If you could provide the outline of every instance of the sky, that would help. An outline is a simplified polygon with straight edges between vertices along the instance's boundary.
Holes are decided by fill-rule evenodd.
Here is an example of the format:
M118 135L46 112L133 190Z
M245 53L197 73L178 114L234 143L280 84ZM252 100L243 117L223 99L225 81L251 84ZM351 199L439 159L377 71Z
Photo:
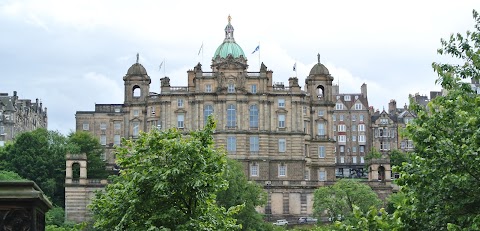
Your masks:
M262 61L273 74L273 81L288 84L288 77L297 76L302 87L306 77L317 60L317 53L321 54L321 60L340 87L340 93L360 93L360 85L367 83L369 104L376 109L388 108L388 102L395 98L398 108L408 103L408 94L429 95L429 91L438 91L442 88L434 82L438 78L431 67L432 62L456 62L450 58L438 55L436 51L440 46L440 38L447 38L453 33L464 33L475 28L471 10L478 6L478 2L465 0L449 1L383 1L364 0L360 1L249 1L153 1L88 0L74 1L52 0L22 1L0 0L0 92L12 94L16 91L20 98L34 100L38 98L48 110L48 130L57 130L64 134L75 130L75 111L93 111L95 103L123 103L124 97L123 77L139 55L139 61L146 69L152 80L150 91L160 93L160 78L170 76L172 86L187 86L187 71L200 62L204 71L208 71L214 51L222 43L228 15L232 18L235 40L243 49L247 57L250 71L259 71L259 65ZM251 54L259 44L260 51ZM296 62L297 72L292 70ZM163 62L162 69L158 66Z

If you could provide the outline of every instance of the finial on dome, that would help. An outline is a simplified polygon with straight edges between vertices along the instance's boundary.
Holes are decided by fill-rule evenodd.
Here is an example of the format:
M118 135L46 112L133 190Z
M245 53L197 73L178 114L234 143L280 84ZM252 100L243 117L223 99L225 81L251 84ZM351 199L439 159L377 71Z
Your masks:
M228 20L229 25L231 22L231 17L229 13Z
M136 63L139 63L139 53L137 51L136 59Z
M317 56L318 62L320 65L320 54L318 52Z

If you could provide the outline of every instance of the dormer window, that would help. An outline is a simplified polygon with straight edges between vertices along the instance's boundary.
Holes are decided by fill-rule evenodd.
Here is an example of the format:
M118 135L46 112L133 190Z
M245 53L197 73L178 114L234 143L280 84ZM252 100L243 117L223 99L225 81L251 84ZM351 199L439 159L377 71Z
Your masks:
M345 95L344 98L345 101L351 101L351 99L350 95Z

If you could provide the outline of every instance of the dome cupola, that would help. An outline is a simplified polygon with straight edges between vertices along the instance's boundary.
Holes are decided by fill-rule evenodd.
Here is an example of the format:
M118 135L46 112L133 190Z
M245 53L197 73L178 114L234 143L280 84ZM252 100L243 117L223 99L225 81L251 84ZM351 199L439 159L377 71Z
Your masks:
M313 66L311 70L309 75L329 75L329 71L324 65L320 63L320 54L317 55L318 63Z
M232 55L234 59L235 58L239 58L241 56L245 57L245 55L242 48L235 42L234 35L234 29L232 25L231 24L231 18L232 17L228 16L228 23L226 27L225 28L225 38L222 44L217 48L213 58L214 59L218 57L222 58L226 58L228 55Z

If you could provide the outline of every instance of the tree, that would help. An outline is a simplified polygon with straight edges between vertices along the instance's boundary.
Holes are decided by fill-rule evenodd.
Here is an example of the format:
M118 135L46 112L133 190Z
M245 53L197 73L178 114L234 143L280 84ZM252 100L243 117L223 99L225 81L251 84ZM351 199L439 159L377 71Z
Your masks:
M392 167L395 166L401 166L403 162L408 162L409 155L408 152L403 152L397 149L395 149L390 152L390 163Z
M122 147L118 149L118 162L121 168L119 177L112 177L113 183L107 185L104 193L97 194L92 203L91 208L93 212L96 227L107 230L232 230L238 228L231 215L242 208L237 206L228 210L216 204L215 195L218 191L223 190L227 187L227 183L223 176L226 166L226 157L224 153L215 149L213 145L213 133L215 125L211 117L203 130L192 132L187 136L183 136L178 130L172 129L162 132L154 129L147 133L142 133L137 140L128 140L124 142Z
M85 153L87 156L87 177L93 179L103 179L107 178L108 174L106 167L105 161L101 160L101 155L104 151L104 149L97 138L87 132L79 131L74 133L70 133L68 137L69 149L69 153Z
M54 204L64 206L64 192L65 168L66 138L61 134L55 131L48 131L45 129L41 128L30 132L23 133L16 137L15 141L6 145L2 159L5 169L11 171L18 173L20 177L34 181L50 199L51 198Z
M25 181L27 180L23 178L16 173L11 171L0 170L0 181Z
M334 221L337 220L341 220L345 218L349 218L352 214L355 206L359 207L360 211L366 213L371 206L377 207L381 205L381 201L373 190L367 185L351 179L342 179L331 186L320 187L314 191L314 213L317 217L321 217L325 210L329 218Z
M233 216L237 219L237 223L242 225L242 230L269 230L272 228L270 224L264 222L262 215L255 210L255 207L263 205L266 203L266 194L261 185L254 182L249 182L244 174L243 167L238 161L231 159L227 159L227 168L223 177L228 183L228 189L217 192L217 201L218 205L227 208L233 207L239 205L244 204L244 208Z
M399 168L402 175L398 182L406 196L406 205L395 211L400 216L407 230L480 230L480 179L479 175L480 169L479 161L480 141L480 97L465 80L471 78L477 82L480 77L480 17L474 9L473 16L476 23L474 31L467 31L465 35L458 34L450 36L449 40L441 40L442 47L437 52L442 55L449 55L459 59L459 64L449 64L433 63L432 66L439 76L437 80L448 93L444 96L435 98L428 105L427 110L415 105L413 108L418 116L406 129L407 135L415 143L415 151L411 154L410 163Z

